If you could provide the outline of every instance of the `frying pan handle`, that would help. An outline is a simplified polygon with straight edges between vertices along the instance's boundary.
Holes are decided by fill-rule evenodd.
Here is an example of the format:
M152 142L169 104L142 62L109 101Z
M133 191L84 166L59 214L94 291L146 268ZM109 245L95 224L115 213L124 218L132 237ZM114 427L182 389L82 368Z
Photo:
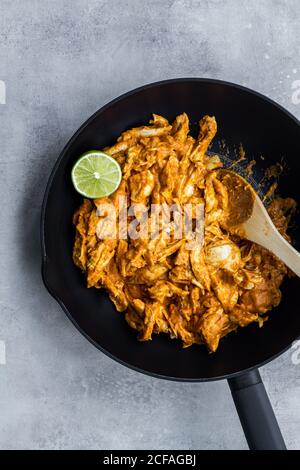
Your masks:
M228 379L229 386L231 390L234 402L248 443L250 450L285 450L286 448L284 441L273 410L264 386L257 368L251 371L234 378Z

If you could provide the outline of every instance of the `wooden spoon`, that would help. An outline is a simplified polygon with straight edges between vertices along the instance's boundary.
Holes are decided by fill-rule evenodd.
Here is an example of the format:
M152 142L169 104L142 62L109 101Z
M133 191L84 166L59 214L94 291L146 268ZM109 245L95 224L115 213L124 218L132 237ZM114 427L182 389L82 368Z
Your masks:
M296 275L300 277L300 253L292 247L276 228L262 202L253 188L243 177L232 171L226 169L222 169L218 171L218 179L226 186L228 194L228 208L224 220L224 224L228 230L238 227L243 237L262 246L270 251L286 264Z

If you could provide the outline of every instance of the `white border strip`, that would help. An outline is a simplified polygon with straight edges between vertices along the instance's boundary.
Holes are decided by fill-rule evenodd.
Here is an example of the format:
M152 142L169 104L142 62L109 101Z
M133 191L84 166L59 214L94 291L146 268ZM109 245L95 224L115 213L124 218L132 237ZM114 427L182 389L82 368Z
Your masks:
M6 365L6 346L4 341L2 340L0 340L0 365Z
M6 103L6 85L4 81L2 80L0 80L0 104L5 105Z

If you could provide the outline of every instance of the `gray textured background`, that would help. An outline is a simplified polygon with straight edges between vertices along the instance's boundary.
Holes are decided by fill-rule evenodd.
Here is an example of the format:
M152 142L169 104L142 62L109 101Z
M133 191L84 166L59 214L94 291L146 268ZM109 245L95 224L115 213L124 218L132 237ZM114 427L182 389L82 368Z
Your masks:
M0 268L1 290L0 339L6 346L6 365L0 365L0 448L68 449L111 448L193 449L200 448L218 449L247 448L226 383L194 384L169 383L140 375L117 364L99 352L78 333L43 287L41 279L38 228L43 191L51 169L62 147L79 125L107 101L128 90L150 81L183 76L215 77L244 84L270 96L300 118L300 105L292 101L293 83L300 78L299 26L300 4L298 0L251 1L225 0L204 1L188 0L107 0L103 1L45 0L0 0L0 79L6 83L6 105L0 104L1 222ZM293 365L290 351L261 370L289 448L300 449L300 365Z

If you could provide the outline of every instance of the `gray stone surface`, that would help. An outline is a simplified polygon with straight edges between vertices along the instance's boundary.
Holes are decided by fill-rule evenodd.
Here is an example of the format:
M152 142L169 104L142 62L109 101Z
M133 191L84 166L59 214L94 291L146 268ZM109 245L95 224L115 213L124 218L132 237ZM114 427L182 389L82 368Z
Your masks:
M174 77L187 76L214 77L244 84L270 96L300 118L299 98L295 93L300 77L300 4L298 0L265 0L257 2L230 0L199 1L193 0L104 0L53 0L49 2L37 0L0 0L0 79L6 86L6 100L3 83L0 87L1 236L0 255L1 299L0 334L0 449L90 449L94 448L207 449L245 449L246 444L226 383L192 384L170 383L141 375L125 368L100 353L78 333L43 287L40 275L39 226L40 209L44 188L51 169L62 147L79 125L102 105L119 94L148 82ZM261 370L289 449L300 449L300 365L293 365L290 351ZM2 364L6 346L6 365Z

